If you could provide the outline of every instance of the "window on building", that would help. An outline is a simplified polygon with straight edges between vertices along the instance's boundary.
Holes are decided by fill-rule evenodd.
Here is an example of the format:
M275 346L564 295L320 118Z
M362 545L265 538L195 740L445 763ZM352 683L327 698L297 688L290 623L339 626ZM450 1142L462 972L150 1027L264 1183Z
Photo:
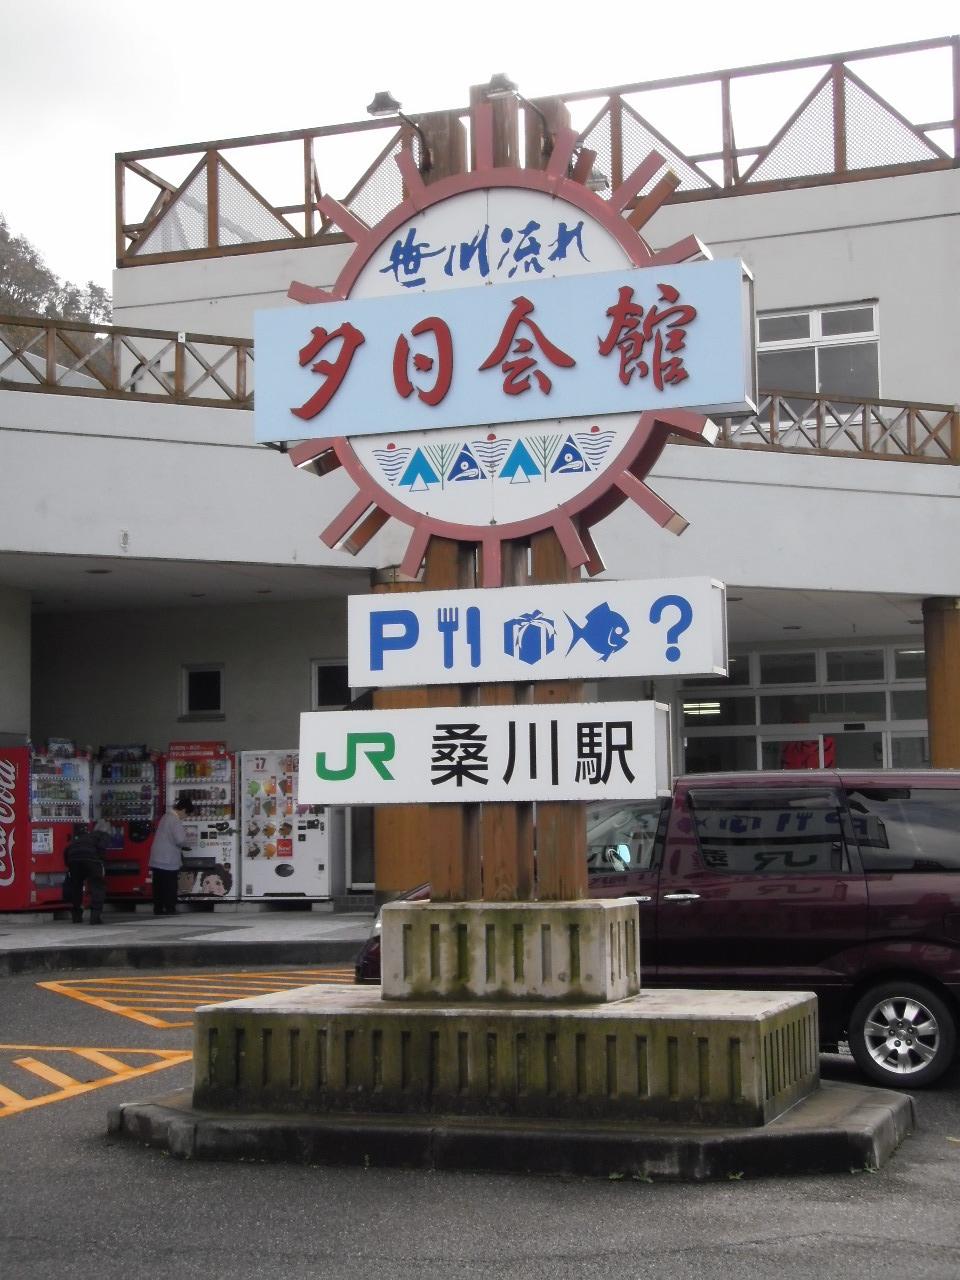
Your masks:
M878 319L876 301L848 305L761 314L757 320L758 381L762 391L796 391L874 400L880 393ZM792 405L799 414L804 411L802 401Z
M816 653L812 651L803 653L790 653L774 652L760 654L760 684L765 685L815 683L817 678Z
M926 675L925 666L925 649L916 647L904 647L894 649L895 680L924 680Z
M844 650L828 650L826 654L826 678L829 683L868 681L875 682L884 680L884 651L880 649L848 649Z
M684 680L676 695L674 720L678 727L683 771L690 773L790 768L929 767L923 649L906 643L874 646L819 647L805 651L775 650L738 654L735 670L745 674L732 680L711 676Z
M703 728L714 728L731 725L756 724L756 701L753 695L738 697L712 696L699 696L695 698L683 698L682 703L683 724Z
M181 685L181 715L185 718L199 719L220 718L224 715L224 669L222 664L205 664L203 665L187 665L182 668Z
M352 694L348 681L348 669L346 663L331 661L315 661L312 665L313 669L312 678L313 709L341 709L351 701Z

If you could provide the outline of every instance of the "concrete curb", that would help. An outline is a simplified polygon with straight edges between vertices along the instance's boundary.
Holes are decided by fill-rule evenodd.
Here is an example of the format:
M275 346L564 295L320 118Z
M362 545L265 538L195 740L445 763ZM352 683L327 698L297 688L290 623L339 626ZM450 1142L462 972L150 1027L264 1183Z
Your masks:
M354 940L291 940L285 941L184 942L107 945L85 944L58 947L24 948L0 952L0 977L36 972L50 972L75 969L122 968L202 967L226 964L259 965L312 965L353 963L362 943Z
M748 1130L680 1128L635 1124L602 1125L503 1119L471 1120L449 1117L388 1117L359 1114L317 1115L242 1115L195 1111L188 1088L147 1103L128 1103L110 1109L107 1132L186 1159L237 1160L373 1167L398 1167L692 1181L799 1174L853 1173L880 1168L914 1127L914 1108L911 1096L864 1086L825 1082L815 1094L769 1125Z

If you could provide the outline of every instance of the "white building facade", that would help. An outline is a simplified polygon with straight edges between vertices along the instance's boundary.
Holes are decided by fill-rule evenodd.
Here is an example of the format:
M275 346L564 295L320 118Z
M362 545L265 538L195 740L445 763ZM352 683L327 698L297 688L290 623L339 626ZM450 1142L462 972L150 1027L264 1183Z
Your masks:
M957 38L853 59L838 57L549 100L501 114L503 146L523 146L535 165L554 121L571 119L614 188L651 148L664 158L647 191L666 181L673 192L642 229L655 247L695 233L716 257L741 257L755 277L760 401L756 417L725 422L716 448L668 444L649 482L691 525L675 538L627 503L593 530L610 578L710 576L727 583L732 673L725 680L657 680L654 694L672 705L676 770L779 768L802 746L806 763L893 767L960 763L958 732L943 714L932 736L927 684L949 709L960 644L954 617L960 597L960 329L954 316L960 275L960 195ZM320 160L331 136L377 153L342 180L351 211L372 224L401 198L395 152L410 147L423 166L422 138L394 121L117 157L122 179L113 331L85 336L100 360L83 362L77 333L41 325L0 331L0 742L67 736L81 743L144 742L157 748L186 737L225 740L232 751L294 747L300 711L342 706L360 691L346 688L346 596L394 576L408 533L391 521L355 554L325 547L318 535L349 496L346 476L299 473L282 452L252 443L253 313L285 305L291 280L331 286L352 247L314 206L327 181ZM943 76L944 113L932 122L913 119L870 85L872 69L914 56ZM679 148L651 105L664 89L716 94L719 145L697 156ZM778 125L751 150L733 146L736 87L767 75ZM421 118L435 173L456 166L456 133L465 112ZM294 198L269 198L266 156L292 157ZM607 680L586 692L601 699L648 695L648 682ZM370 835L358 837L353 886L373 883ZM151 202L134 214L131 186L146 182Z

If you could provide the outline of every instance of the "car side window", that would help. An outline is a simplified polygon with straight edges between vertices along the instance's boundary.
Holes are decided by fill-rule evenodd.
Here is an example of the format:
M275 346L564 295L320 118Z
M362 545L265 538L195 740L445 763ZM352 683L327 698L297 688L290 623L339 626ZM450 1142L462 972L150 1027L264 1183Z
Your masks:
M590 875L622 873L629 870L648 870L653 864L662 818L669 808L669 800L659 799L648 802L628 804L616 803L591 807L587 815L587 864Z
M688 795L703 864L710 870L732 874L820 874L850 872L850 861L840 794L828 789L719 789L693 788Z
M850 788L847 792L848 807L865 870L877 872L909 872L960 871L960 790L923 787L873 787L864 789Z

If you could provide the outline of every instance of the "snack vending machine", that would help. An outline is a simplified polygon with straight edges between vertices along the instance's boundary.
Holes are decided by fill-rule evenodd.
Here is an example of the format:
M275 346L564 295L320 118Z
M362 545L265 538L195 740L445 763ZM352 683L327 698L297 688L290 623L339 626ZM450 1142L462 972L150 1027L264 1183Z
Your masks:
M304 899L327 900L344 891L345 869L345 809L341 806L297 805L299 754L295 749L240 753L241 899L248 900Z
M76 752L72 743L60 738L49 742L44 752L34 752L30 746L0 747L0 911L50 909L63 903L62 885L65 873L64 850L72 837L74 823L89 823L91 815L90 757Z
M111 745L102 747L93 765L93 818L110 826L110 843L105 855L107 898L130 901L144 901L150 898L148 863L153 833L160 815L161 788L157 755L142 745Z
M239 886L236 852L237 846L234 801L235 782L234 777L235 757L222 742L175 742L170 744L164 764L165 804L168 809L176 799L190 798L193 813L183 821L191 851L184 854L179 887L179 900L190 902L211 902L237 899Z

